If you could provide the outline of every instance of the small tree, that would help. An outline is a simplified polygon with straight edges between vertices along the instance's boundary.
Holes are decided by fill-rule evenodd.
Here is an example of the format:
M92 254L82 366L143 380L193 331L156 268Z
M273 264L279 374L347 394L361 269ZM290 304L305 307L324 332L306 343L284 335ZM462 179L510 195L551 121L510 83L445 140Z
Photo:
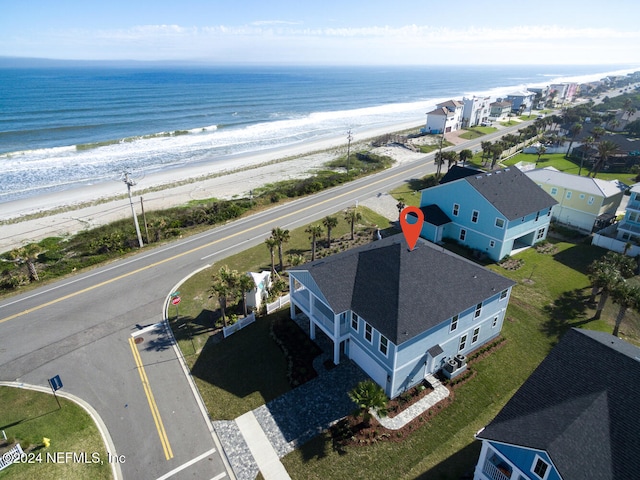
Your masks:
M39 277L35 263L38 256L42 251L41 247L38 244L32 243L10 251L8 255L10 261L19 264L27 264L30 282L39 281Z
M468 149L463 149L459 154L459 158L461 162L463 167L464 167L466 162L472 158L473 158L473 154L472 150Z
M327 248L330 248L331 242L331 233L332 229L336 227L338 224L338 218L334 216L325 216L327 217L323 218L322 222L324 226L327 230Z
M612 335L618 336L620 326L625 316L628 309L632 308L637 310L640 306L640 288L636 286L632 286L621 280L611 292L614 303L619 304L619 309L615 319L615 323Z
M372 380L368 379L357 384L355 388L348 393L349 397L358 407L358 414L362 415L364 424L369 426L371 418L371 410L382 416L386 416L387 412L387 405L388 399L383 389L376 383Z
M271 263L271 276L274 277L275 275L275 250L278 245L278 244L277 240L273 237L268 237L270 238L265 239L265 244L269 250L270 251Z
M284 270L283 259L282 245L290 240L290 233L288 229L282 229L278 227L272 229L272 238L276 239L278 250L280 268L281 273Z
M546 153L546 148L544 145L540 145L537 149L537 158L535 163L537 168L537 166L540 160L540 157Z
M312 224L305 229L305 233L307 233L310 235L309 238L311 241L311 261L315 260L317 238L322 235L324 231L322 225L316 224Z
M354 231L355 223L362 219L362 215L357 210L357 208L353 207L355 208L350 208L345 211L344 217L345 221L349 222L350 226L351 240L354 240Z
M237 283L243 303L243 308L244 316L247 317L247 293L256 287L253 277L247 273L243 275L239 275Z
M220 307L221 314L224 326L227 327L226 310L228 299L236 297L238 292L238 284L239 276L237 270L231 270L227 265L222 266L217 274L213 276L213 282L211 288L211 293L217 297Z

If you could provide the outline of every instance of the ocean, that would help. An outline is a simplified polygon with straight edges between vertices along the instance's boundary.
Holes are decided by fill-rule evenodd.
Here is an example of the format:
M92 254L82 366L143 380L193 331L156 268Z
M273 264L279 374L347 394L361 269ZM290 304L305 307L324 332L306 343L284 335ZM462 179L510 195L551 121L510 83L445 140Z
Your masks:
M212 163L238 155L341 135L350 130L356 140L359 132L369 129L425 120L425 113L440 101L474 95L502 95L529 86L561 82L598 80L607 74L634 70L629 66L469 66L380 67L238 67L134 66L83 66L27 68L0 68L0 203L70 188L118 179L125 169L137 175L203 162Z

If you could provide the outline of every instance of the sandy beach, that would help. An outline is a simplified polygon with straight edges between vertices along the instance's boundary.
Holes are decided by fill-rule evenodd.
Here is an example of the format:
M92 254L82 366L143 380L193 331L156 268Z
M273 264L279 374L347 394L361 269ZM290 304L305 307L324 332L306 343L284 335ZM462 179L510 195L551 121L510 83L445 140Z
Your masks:
M329 161L346 154L346 135L312 142L305 142L295 146L243 155L228 160L170 169L137 179L137 184L131 188L135 209L140 213L140 196L144 201L144 207L146 212L182 205L190 201L210 198L229 199L239 196L247 196L252 189L281 180L306 177ZM1 204L0 233L0 253L28 243L52 236L65 236L130 216L131 212L125 183L115 180L95 185L74 188L50 194ZM353 133L352 152L366 145L368 140L387 133L419 128L423 123L412 122L393 126ZM375 153L392 157L397 165L423 158L425 154L414 152L401 146L388 146L375 149Z

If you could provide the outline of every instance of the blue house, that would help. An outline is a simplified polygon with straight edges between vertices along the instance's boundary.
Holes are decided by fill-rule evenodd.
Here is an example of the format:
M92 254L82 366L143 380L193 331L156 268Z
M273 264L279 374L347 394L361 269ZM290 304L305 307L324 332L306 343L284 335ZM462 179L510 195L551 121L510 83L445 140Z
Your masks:
M558 202L516 168L507 168L490 172L476 172L466 168L468 175L421 191L420 207L424 214L424 223L421 233L422 237L435 243L439 242L444 238L454 239L461 244L484 253L490 258L497 261L512 253L512 250L532 245L546 238L551 218L551 208Z
M606 480L638 478L640 470L640 349L614 336L604 333L573 328L565 335L489 425L475 435L482 442L481 452L473 480Z
M403 235L396 235L289 270L292 319L300 312L310 318L310 338L325 334L333 343L334 363L338 365L342 354L351 359L382 387L389 397L394 397L423 380L426 375L446 367L452 374L456 367L463 368L464 356L499 335L514 282L435 245L420 239L414 249L410 251Z

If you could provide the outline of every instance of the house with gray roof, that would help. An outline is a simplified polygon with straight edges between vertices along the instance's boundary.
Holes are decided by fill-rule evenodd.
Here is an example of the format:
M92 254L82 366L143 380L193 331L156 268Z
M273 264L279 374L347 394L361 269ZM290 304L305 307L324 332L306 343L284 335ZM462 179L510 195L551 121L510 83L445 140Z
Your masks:
M640 348L606 333L573 328L560 341L498 414L492 422L475 435L482 443L481 453L475 471L474 480L622 480L637 478L640 471Z
M432 206L437 206L449 219L449 223L443 223L442 215L433 216L424 209L425 217L421 237L436 243L445 238L453 239L462 245L481 252L497 262L515 249L531 246L545 239L551 219L551 208L558 202L518 169L513 167L489 172L479 172L465 175L455 180L422 190L420 206L438 212ZM438 228L434 228L434 221L438 223Z
M513 281L419 238L416 248L410 251L403 235L396 235L289 270L292 318L303 313L310 319L310 338L325 334L334 344L334 363L338 365L343 355L352 360L383 388L389 397L395 397L423 380L425 376L446 367L450 373L463 365L465 355L498 336L501 330Z
M552 209L552 220L578 230L588 233L608 226L615 220L616 214L628 186L617 180L610 181L562 172L552 167L526 171L525 175L533 181L558 202Z

